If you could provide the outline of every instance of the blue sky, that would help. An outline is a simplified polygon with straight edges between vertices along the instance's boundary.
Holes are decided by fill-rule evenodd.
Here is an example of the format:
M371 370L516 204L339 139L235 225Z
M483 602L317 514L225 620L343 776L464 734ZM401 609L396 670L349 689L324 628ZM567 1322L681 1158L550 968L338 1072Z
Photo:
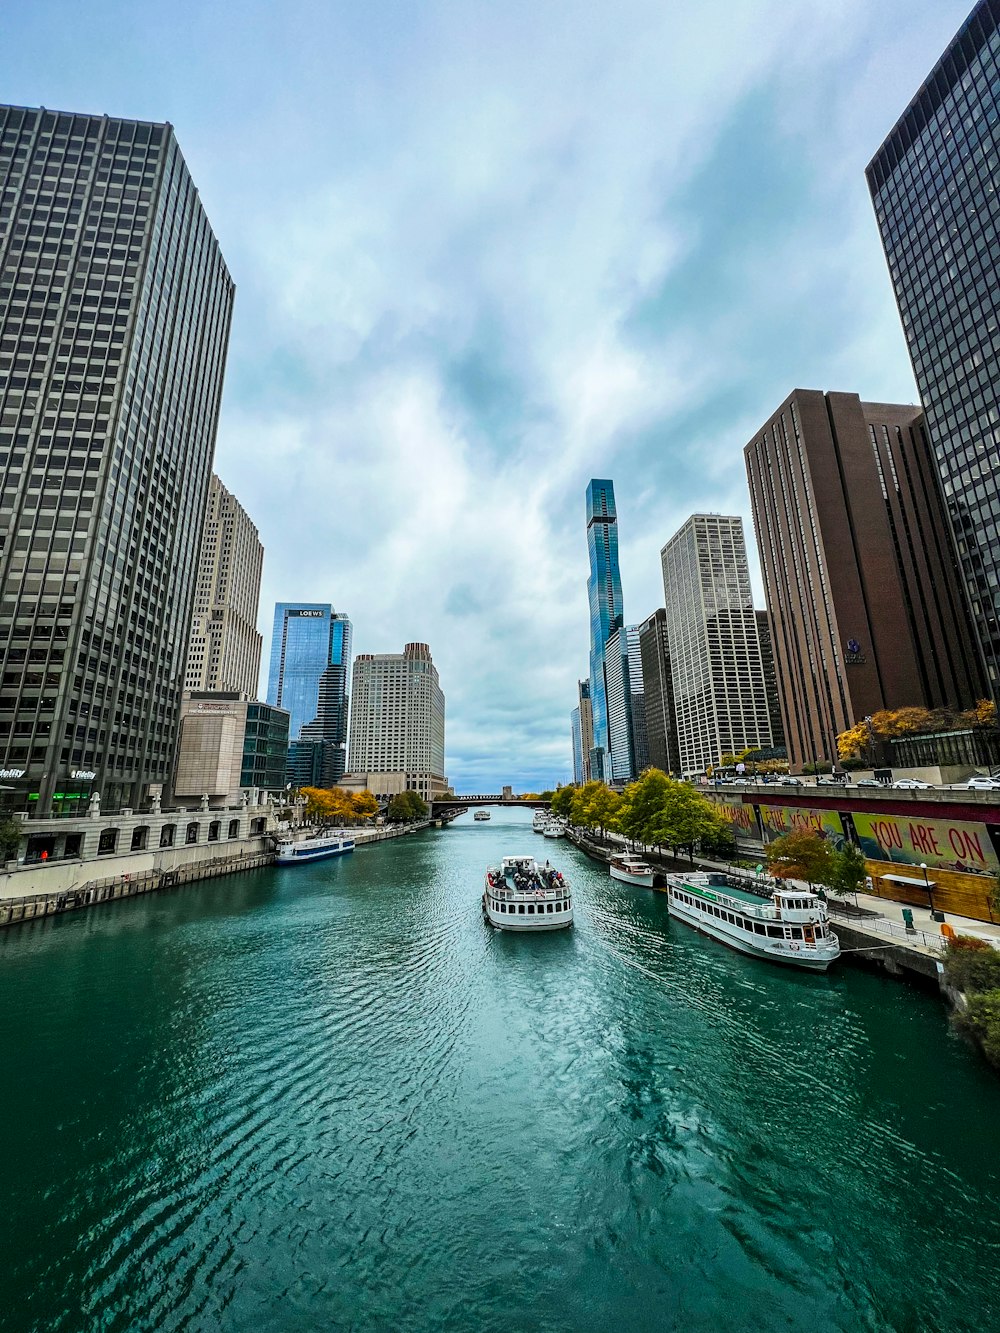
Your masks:
M330 601L353 617L356 651L397 651L409 639L430 642L448 702L448 773L460 791L547 785L570 776L568 716L587 665L585 486L592 475L616 481L626 619L638 622L663 602L658 550L691 511L749 512L741 447L794 386L856 391L868 399L913 402L915 392L864 180L864 166L971 8L971 0L701 0L586 4L576 0L352 0L211 1L33 0L0 11L0 96L7 102L172 121L238 287L216 466L260 527L266 551L260 622L266 649L274 600Z

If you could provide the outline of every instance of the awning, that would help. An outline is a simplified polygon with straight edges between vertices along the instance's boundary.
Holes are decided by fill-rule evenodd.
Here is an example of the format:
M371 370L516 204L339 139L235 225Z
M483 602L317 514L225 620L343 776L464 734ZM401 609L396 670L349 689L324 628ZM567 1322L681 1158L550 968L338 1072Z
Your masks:
M932 879L915 878L905 876L889 874L885 874L877 877L891 882L920 888L935 887L937 883Z

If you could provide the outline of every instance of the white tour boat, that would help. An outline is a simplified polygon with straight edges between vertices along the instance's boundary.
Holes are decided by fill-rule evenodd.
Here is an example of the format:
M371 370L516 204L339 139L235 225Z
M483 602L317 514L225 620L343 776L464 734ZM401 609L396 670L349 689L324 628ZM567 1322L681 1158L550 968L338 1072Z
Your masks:
M276 864L281 865L299 864L324 859L353 851L355 844L353 836L342 830L336 831L317 831L304 839L296 841L287 835L276 839Z
M703 872L666 876L670 912L682 921L745 954L814 971L825 971L840 955L839 939L829 928L825 904L812 892L791 888L775 888L770 899L753 900L748 896L736 896Z
M574 918L569 884L560 872L548 864L541 866L531 856L505 856L500 866L487 869L482 902L484 912L491 924L501 930L516 931L532 931L553 930L570 926Z
M612 859L610 865L610 874L612 878L628 883L649 888L654 887L654 871L652 866L645 862L641 856L629 853L618 853Z
M491 814L489 810L483 809L477 809L474 813L474 821L480 822L485 821L489 821L491 818Z
M549 821L551 817L549 813L543 810L536 810L532 823L532 831L538 833L543 833L546 825Z
M557 839L565 836L565 830L562 824L553 820L549 820L542 829L543 835L547 838Z

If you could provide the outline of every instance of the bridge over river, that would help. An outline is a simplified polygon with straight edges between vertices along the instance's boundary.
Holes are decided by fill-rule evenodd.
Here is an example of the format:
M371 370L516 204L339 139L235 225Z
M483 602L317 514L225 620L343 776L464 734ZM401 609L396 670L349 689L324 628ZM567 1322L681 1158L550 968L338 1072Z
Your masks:
M547 809L551 806L549 800L523 798L501 794L456 795L433 800L433 809L437 815L447 810L460 810L475 806L493 805Z

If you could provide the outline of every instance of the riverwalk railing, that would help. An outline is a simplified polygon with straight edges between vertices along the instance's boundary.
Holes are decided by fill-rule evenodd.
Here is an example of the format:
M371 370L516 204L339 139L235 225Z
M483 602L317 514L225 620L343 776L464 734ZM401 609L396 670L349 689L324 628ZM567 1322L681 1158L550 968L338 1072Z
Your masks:
M946 942L940 934L934 934L915 928L909 929L902 924L883 917L855 914L843 905L828 899L828 911L853 929L863 933L871 933L898 940L902 943L926 949L934 953L942 953Z

